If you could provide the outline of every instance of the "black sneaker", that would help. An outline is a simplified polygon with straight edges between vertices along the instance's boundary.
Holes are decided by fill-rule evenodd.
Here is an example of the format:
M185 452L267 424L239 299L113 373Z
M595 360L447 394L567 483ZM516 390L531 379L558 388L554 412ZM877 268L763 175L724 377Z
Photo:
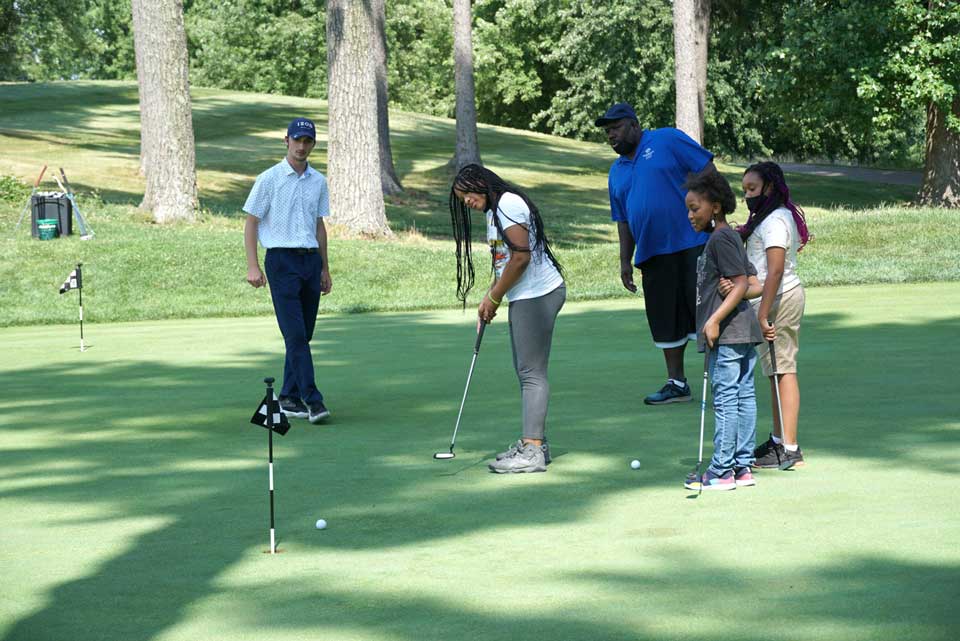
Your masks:
M643 402L648 405L658 405L679 402L686 402L692 400L691 391L689 386L685 381L681 387L670 381L668 381L659 391L646 397Z
M784 449L782 445L775 442L771 439L757 447L755 451L755 461L752 467L766 469L772 469L779 468L783 459Z
M281 396L279 399L280 408L282 413L288 417L293 418L308 418L309 412L307 406L298 398Z
M783 470L789 469L793 467L801 467L805 464L802 450L798 447L796 451L792 452L784 448L781 454L782 459L779 468Z
M774 450L777 446L771 433L769 437L766 441L755 448L754 453L754 458L758 460L768 457L770 452ZM760 466L755 464L755 468Z
M316 401L318 402L308 404L308 419L310 423L317 424L330 416L330 412L326 407L322 401Z
M801 466L804 464L803 454L799 447L796 452L791 452L785 449L782 444L778 444L773 441L771 437L768 441L762 444L755 451L755 460L753 467L765 469L777 469L786 470L798 465Z

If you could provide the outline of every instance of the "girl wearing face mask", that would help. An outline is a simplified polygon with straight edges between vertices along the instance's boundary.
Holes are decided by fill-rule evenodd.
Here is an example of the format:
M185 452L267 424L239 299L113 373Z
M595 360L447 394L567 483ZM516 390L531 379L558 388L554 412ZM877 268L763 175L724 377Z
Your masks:
M747 168L742 179L749 215L747 223L737 229L745 241L748 258L756 268L761 289L751 288L754 295L760 295L753 302L766 343L758 346L758 354L763 372L770 380L772 394L776 397L778 378L782 417L782 426L775 411L773 418L773 431L769 439L756 449L754 467L785 469L803 464L804 460L797 438L800 397L797 375L797 359L800 326L805 304L804 289L796 272L797 254L810 238L802 209L793 203L781 168L774 162L761 162ZM769 349L770 341L774 347L777 368L774 372Z

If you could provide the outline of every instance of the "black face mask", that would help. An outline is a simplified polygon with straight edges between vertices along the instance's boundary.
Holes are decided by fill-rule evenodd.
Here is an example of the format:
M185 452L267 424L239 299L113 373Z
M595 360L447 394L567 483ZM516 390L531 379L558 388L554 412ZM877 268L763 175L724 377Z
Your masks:
M751 214L756 214L760 209L764 202L767 198L767 196L761 193L761 194L755 196L747 197L745 199L748 209Z

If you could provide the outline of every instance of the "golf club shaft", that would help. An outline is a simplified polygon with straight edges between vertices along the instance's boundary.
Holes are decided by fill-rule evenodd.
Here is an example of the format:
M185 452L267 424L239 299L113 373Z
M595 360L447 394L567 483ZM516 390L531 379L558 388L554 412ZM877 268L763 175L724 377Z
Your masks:
M708 346L705 351L703 378L703 388L701 400L700 430L699 441L698 466L698 473L702 463L703 453L703 445L706 403L708 379L709 357L710 349Z
M457 434L469 388L479 351L485 328L488 323L481 321L469 370L463 395L450 445L450 453L453 451Z
M60 175L65 186L65 192L73 206L74 214L80 227L81 233L81 240L92 238L95 234L88 225L81 212L73 193L72 188L65 174L63 168L59 168Z
M44 165L41 170L40 174L38 176L32 189L31 194L19 217L18 221L14 228L13 233L15 235L27 212L30 208L32 204L32 199L38 187L47 168L47 165Z
M779 376L777 370L777 363L775 353L774 341L768 341L768 344L772 369L777 409L777 418L780 429L780 438L783 443L786 443L781 400L779 385Z

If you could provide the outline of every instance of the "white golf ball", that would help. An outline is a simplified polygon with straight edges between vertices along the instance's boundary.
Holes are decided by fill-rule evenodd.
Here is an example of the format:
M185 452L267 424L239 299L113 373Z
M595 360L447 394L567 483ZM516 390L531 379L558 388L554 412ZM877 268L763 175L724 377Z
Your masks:
M640 468L640 461L635 459L631 461L630 465L632 469L636 470Z
M319 530L325 529L327 526L327 522L323 519L318 519L316 523L316 528Z

